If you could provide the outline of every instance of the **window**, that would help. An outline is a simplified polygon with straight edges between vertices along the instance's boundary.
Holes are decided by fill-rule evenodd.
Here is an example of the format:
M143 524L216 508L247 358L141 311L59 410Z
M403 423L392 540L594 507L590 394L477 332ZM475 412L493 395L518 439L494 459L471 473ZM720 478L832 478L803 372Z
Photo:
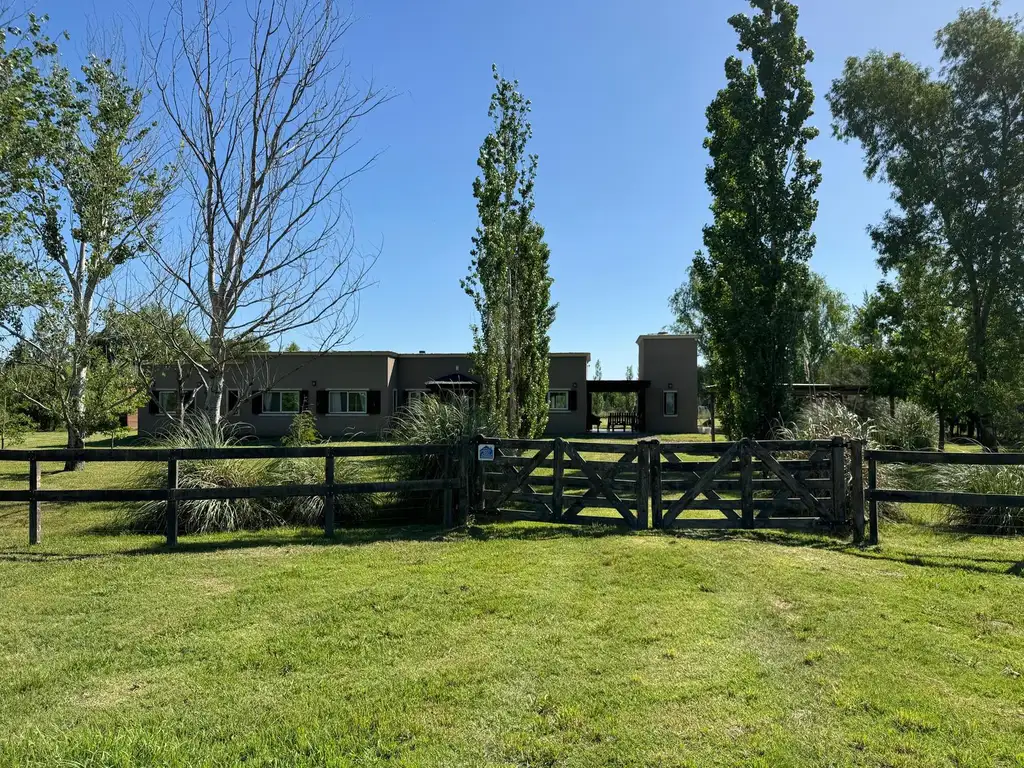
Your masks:
M178 408L178 395L176 391L172 390L164 390L158 392L158 397L159 409L161 413L170 414L177 412Z
M569 411L569 392L566 390L553 390L548 392L548 405L550 411Z
M677 416L677 391L664 391L664 415L667 417L672 417Z
M399 408L399 391L397 387L393 391L393 398L392 411L397 412Z
M272 414L294 414L299 412L300 408L300 391L292 390L286 391L273 391L266 393L263 397L263 413Z
M421 400L427 396L428 394L427 390L419 389L410 389L406 391L406 396L407 404L411 405L414 402Z
M367 411L367 391L331 391L329 394L329 413L336 414L365 414Z

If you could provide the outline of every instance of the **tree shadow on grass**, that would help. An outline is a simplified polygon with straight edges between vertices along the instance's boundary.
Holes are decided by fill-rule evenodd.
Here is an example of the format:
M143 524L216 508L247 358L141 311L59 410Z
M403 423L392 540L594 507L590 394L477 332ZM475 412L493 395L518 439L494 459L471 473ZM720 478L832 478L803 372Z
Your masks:
M326 537L323 532L316 529L271 529L259 532L241 531L225 534L183 534L175 546L168 546L163 538L156 539L146 545L100 553L42 552L31 549L0 551L0 562L50 562L161 555L216 553L237 550L266 549L293 547L354 547L386 542L404 542L437 540L442 537L438 527L423 525L401 526L369 526L337 529L333 538Z
M1024 562L1011 558L995 558L972 555L966 552L954 554L900 551L880 546L858 546L845 539L820 533L805 533L774 530L730 530L696 531L677 530L668 534L681 538L704 541L750 541L787 547L798 547L818 549L870 560L883 561L904 565L954 570L995 575L1024 576Z

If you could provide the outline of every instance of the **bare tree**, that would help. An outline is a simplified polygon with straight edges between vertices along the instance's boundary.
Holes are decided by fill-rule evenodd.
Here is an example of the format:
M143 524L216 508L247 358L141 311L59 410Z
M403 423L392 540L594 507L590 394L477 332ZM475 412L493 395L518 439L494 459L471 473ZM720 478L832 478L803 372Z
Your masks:
M352 17L339 12L332 0L256 0L249 5L243 40L234 39L240 25L226 22L215 0L201 0L193 18L178 0L171 8L162 35L151 40L149 55L155 87L162 101L174 142L183 148L179 166L186 228L173 253L166 245L156 248L155 268L174 312L184 314L189 327L201 330L203 358L193 360L206 388L205 409L212 421L219 421L227 369L245 352L299 330L318 340L322 349L334 349L346 339L355 321L358 293L365 285L372 260L356 253L344 191L351 178L368 167L374 158L352 164L346 161L357 143L351 135L358 121L391 97L370 83L357 87L341 52L342 41L352 26Z

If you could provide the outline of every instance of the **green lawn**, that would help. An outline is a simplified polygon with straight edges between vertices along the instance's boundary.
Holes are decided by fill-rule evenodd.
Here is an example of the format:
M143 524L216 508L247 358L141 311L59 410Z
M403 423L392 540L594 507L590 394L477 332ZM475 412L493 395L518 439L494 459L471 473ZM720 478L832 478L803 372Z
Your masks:
M932 525L936 511L918 508L911 524L884 526L881 549L855 550L828 538L788 534L676 535L526 524L490 525L442 537L436 528L345 531L329 544L315 531L295 530L183 537L179 552L165 552L160 537L99 533L117 512L108 504L45 508L43 545L28 550L24 507L0 504L0 765L76 766L819 766L1024 766L1024 544L1019 540L954 535ZM127 478L123 466L92 464L81 474L46 473L45 487L115 486ZM25 467L0 464L0 487L25 487Z

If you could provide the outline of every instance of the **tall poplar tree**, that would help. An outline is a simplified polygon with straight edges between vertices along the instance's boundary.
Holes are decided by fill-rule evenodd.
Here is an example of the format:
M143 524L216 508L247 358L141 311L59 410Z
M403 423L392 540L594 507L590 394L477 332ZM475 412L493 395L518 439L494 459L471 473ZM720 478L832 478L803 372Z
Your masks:
M495 126L481 146L478 162L481 173L472 186L480 221L472 244L470 273L461 285L474 302L479 315L479 324L473 327L475 371L482 381L481 404L502 426L507 437L535 437L544 432L547 422L549 331L556 312L550 297L551 279L548 273L549 251L542 228L534 219L534 188L539 158L526 150L533 131L528 120L531 104L518 90L518 81L508 81L492 66L495 85L488 112Z
M704 319L711 377L718 388L720 411L727 431L734 436L759 436L769 434L775 421L789 417L791 383L801 325L811 297L808 262L816 242L810 231L817 214L816 191L820 183L820 163L808 158L807 145L819 132L806 124L812 113L814 94L804 68L814 59L804 39L797 34L798 8L785 0L750 0L756 15L737 14L728 20L739 36L738 51L752 60L746 65L740 56L729 56L724 67L728 81L707 110L709 136L704 142L713 159L705 177L713 199L714 222L704 229L705 252L696 254L691 272L696 307Z

